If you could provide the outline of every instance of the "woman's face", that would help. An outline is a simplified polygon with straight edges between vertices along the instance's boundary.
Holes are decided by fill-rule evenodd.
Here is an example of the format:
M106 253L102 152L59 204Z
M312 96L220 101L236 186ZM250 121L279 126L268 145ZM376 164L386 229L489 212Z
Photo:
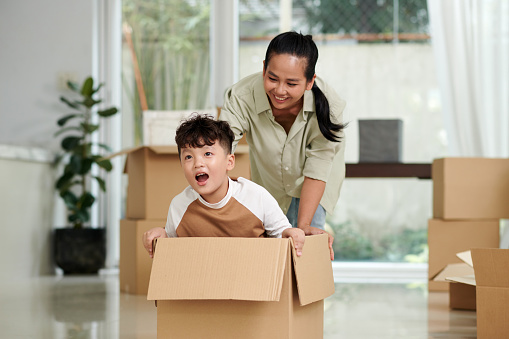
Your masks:
M266 68L264 67L263 75L264 83L264 88L273 109L286 110L298 107L299 111L302 106L302 98L305 91L312 88L316 74L310 82L307 82L304 71L307 64L307 59L287 54L274 54L271 58Z

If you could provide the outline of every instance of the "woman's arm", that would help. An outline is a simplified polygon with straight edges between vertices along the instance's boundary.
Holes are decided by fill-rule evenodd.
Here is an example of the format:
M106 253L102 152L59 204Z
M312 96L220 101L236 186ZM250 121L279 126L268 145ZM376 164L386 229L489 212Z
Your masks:
M332 248L332 244L334 239L332 235L325 231L315 227L310 226L314 215L322 197L324 192L326 183L320 180L316 180L305 176L301 192L297 223L299 228L300 228L308 235L327 233L329 237L329 245L331 260L334 260L334 253Z

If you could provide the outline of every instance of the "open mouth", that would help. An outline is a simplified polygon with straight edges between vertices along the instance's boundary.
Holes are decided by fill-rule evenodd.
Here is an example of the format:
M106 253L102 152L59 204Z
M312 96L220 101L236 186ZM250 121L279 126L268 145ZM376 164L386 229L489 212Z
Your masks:
M195 178L198 183L205 183L208 179L209 178L208 174L204 173L200 173L196 175Z

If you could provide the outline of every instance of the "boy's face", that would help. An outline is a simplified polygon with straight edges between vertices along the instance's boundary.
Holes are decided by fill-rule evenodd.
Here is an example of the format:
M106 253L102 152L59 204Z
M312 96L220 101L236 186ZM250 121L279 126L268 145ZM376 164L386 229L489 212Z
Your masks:
M180 160L186 179L193 189L201 195L203 199L209 203L216 203L222 200L226 195L228 188L228 176L227 172L233 169L234 165L234 154L227 154L218 142L210 146L206 145L200 148L190 148L192 147L181 148L181 153Z

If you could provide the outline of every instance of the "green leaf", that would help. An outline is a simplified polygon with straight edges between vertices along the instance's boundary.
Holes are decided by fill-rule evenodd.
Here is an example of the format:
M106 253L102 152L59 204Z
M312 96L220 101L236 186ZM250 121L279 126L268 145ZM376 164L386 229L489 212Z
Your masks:
M80 91L78 83L71 81L67 81L67 85L69 89L73 90L75 92L79 93Z
M94 176L94 177L96 180L99 186L103 192L106 192L106 185L105 180L104 180L101 178L97 176Z
M80 153L76 153L71 157L69 165L71 166L72 171L78 175L86 175L91 169L93 163L95 162L93 158L84 158Z
M72 114L65 116L61 118L57 121L58 126L64 126L67 122L69 120L75 117L82 116L84 115L82 114Z
M98 159L96 162L98 166L104 169L109 172L110 171L111 171L113 167L110 160L106 159Z
M91 97L91 96L93 93L93 81L92 77L87 77L89 78L86 78L82 85L81 90L81 94L86 97Z
M70 168L75 174L81 173L81 171L83 159L82 155L79 153L72 155L69 161Z
M97 93L104 84L105 83L100 83L97 88L93 90L92 94L93 94Z
M55 185L56 188L60 190L69 182L70 182L72 178L74 175L74 173L68 172L67 172L60 176Z
M99 125L90 124L82 123L81 125L84 132L88 134L90 134L94 132L99 129Z
M64 97L60 97L60 100L65 103L70 107L75 109L79 109L80 107L80 103L78 102L72 102Z
M68 221L73 224L75 228L81 228L83 224L84 223L86 222L90 219L89 214L87 210L77 210L68 216Z
M65 132L73 130L80 131L81 133L82 129L76 126L71 126L69 127L63 128L58 131L54 134L55 137Z
M108 117L113 115L117 113L118 112L117 108L113 107L110 107L110 108L96 112L102 117Z
M101 102L103 100L94 100L94 99L90 97L86 97L81 103L82 104L85 106L90 109L91 108L95 105Z
M82 181L78 180L72 180L74 181L69 181L63 184L63 185L60 189L60 196L63 196L65 193L70 192L71 188L72 187L76 185L81 185L82 183Z
M91 193L87 192L85 192L80 198L78 204L80 206L80 210L82 211L90 207L94 204L95 200L95 198Z
M81 167L79 173L79 174L84 175L88 173L91 169L93 163L94 163L93 159L89 158L85 158L82 160Z
M109 152L112 152L111 146L110 148L108 145L100 143L97 143L97 146L102 148L103 149L104 149Z
M64 202L68 209L72 210L76 208L76 205L78 201L78 199L75 194L69 191L68 191L63 194L61 194L62 199L63 197Z
M69 151L77 147L82 139L81 137L71 136L67 136L69 137L64 138L61 143L61 146L64 150Z

